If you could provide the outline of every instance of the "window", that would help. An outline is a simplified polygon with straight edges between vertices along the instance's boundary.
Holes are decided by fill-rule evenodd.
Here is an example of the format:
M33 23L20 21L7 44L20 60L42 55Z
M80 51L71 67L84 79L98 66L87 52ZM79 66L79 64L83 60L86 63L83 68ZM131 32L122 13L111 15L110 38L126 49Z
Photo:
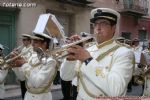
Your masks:
M130 9L131 7L132 9L133 1L133 0L123 0L124 8Z
M138 34L140 41L142 41L146 40L147 31L145 30L139 30L139 36Z
M131 39L131 33L129 32L122 32L121 36L125 38L126 39Z

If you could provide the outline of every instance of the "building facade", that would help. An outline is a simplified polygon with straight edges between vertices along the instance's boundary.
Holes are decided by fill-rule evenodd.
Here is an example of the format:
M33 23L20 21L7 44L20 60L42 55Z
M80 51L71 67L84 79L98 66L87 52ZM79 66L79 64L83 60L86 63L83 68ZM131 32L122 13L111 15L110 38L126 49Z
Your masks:
M89 21L90 16L89 12L91 11L92 7L88 6L85 4L83 3L89 3L87 2L65 2L66 0L19 0L1 0L0 3L0 30L1 28L0 35L0 43L4 45L10 49L5 49L5 52L4 52L6 55L11 52L14 48L20 45L21 45L21 40L20 38L21 34L32 34L33 30L34 30L40 15L46 13L50 13L54 14L60 23L64 28L65 36L70 36L73 34L78 34L81 32L90 32L90 19ZM10 84L14 84L15 78L15 76L11 70L7 76L6 83Z
M7 54L12 51L14 47L21 45L21 41L19 37L23 34L32 34L33 31L37 23L40 14L49 13L50 13L54 14L60 23L64 28L64 31L66 36L70 36L73 34L78 34L81 32L93 33L93 29L89 19L90 19L90 13L91 9L98 7L105 7L114 9L120 12L121 16L119 35L124 37L128 39L138 38L142 41L149 40L150 38L150 20L149 16L150 12L150 4L149 0L1 0L0 3L0 43L5 45L5 46L9 48L10 49L5 49L5 54ZM14 73L12 71L8 76L7 83L12 85L15 75L11 75ZM27 5L22 5L25 4Z

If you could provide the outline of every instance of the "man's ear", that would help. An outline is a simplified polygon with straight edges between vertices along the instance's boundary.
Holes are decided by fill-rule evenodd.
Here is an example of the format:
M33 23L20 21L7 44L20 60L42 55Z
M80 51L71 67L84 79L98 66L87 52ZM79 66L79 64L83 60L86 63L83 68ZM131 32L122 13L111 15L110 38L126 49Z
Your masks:
M113 35L114 37L116 29L116 25L113 25L112 27Z
M47 42L46 41L42 44L47 45Z
M112 29L116 30L116 25L114 25L113 24Z

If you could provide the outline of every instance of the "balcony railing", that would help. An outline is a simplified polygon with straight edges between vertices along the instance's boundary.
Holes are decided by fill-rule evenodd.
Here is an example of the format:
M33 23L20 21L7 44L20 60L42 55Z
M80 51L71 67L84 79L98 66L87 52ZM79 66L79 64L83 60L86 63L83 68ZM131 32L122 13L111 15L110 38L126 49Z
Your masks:
M148 4L147 0L123 0L123 3L121 5L121 9L120 7L121 12L127 12L131 14L135 14L143 16L141 15L147 15L148 11L148 5L146 4Z
M93 3L92 0L55 0L62 3L66 3L76 5L87 5Z

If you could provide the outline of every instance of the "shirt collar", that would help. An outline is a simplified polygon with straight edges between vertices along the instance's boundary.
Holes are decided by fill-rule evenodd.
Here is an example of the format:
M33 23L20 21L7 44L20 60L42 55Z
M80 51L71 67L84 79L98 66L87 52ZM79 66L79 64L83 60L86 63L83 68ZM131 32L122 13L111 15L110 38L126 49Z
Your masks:
M105 46L105 45L109 45L109 44L113 43L114 39L110 39L110 40L104 42L100 44L95 45L98 47L96 48L101 48Z

